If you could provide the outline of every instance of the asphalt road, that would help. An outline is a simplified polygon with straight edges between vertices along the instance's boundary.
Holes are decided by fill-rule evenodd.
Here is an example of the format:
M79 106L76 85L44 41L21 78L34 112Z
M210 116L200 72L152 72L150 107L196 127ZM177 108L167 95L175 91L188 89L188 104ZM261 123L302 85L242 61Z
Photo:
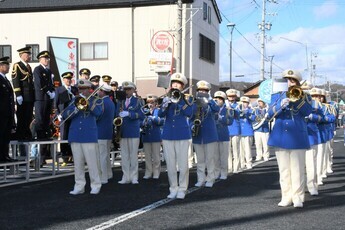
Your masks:
M69 191L73 188L74 180L73 176L67 176L63 177L0 188L0 196L2 200L0 204L0 229L136 229L281 229L345 229L345 153L343 129L339 129L335 138L333 174L329 175L324 181L324 185L319 187L319 196L311 196L307 194L303 209L298 209L291 207L282 208L277 206L280 199L279 177L277 163L274 157L268 162L261 162L250 170L237 174L231 175L226 181L218 181L213 188L198 188L194 187L196 180L195 168L191 169L190 174L189 193L184 200L174 200L166 199L169 186L164 166L160 179L156 181L139 179L139 185L120 185L116 182L121 179L122 174L119 167L114 168L114 178L107 184L103 186L100 195L89 195L90 188L86 188L86 193L78 196L69 195ZM140 164L140 178L142 178L144 165Z

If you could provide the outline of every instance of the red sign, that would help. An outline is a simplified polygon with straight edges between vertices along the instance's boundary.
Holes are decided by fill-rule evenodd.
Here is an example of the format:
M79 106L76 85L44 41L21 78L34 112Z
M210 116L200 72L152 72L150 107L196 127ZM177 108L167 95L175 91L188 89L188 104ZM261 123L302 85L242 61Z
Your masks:
M154 44L157 49L162 51L166 50L169 46L170 42L169 38L167 34L160 34L156 36L154 40Z

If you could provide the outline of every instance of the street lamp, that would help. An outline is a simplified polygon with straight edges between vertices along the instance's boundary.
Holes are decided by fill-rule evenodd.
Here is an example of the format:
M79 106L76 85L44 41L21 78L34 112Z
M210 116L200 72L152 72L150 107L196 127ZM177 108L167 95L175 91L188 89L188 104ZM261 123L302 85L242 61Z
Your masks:
M235 23L228 23L227 26L230 31L230 47L229 51L230 61L229 73L230 77L230 88L232 88L232 38L233 30L235 26Z

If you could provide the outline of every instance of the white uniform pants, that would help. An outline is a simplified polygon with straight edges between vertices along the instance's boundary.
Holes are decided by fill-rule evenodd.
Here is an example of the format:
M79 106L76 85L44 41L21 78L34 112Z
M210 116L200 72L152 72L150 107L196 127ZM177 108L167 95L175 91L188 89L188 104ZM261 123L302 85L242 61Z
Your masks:
M275 153L276 153L277 160L279 169L280 179L281 192L282 196L282 201L287 202L291 202L291 201L295 203L300 202L304 202L305 188L305 151L307 150L301 149L292 149L294 150L277 148Z
M325 144L324 156L323 163L322 172L322 176L326 176L327 172L327 170L331 168L331 142L329 141L328 140Z
M269 158L268 142L269 134L268 132L261 132L255 131L254 134L256 149L256 160L261 160L262 158L267 159Z
M215 179L215 175L214 170L215 168L214 157L217 151L217 142L211 142L213 143L203 144L194 144L194 146L197 158L197 178L198 182L204 183L205 181L214 183ZM207 170L207 177L206 174L206 168Z
M317 145L313 145L310 149L306 151L306 176L307 174L306 183L307 187L309 192L318 190L317 179L317 151L318 147Z
M252 166L252 160L251 143L252 137L250 136L241 136L240 145L240 167L243 169L246 165L247 167L247 168Z
M86 180L85 179L85 161L87 165L89 173L91 189L95 190L99 190L101 187L100 171L99 162L99 151L97 143L78 143L72 142L71 147L73 156L75 171L75 181L74 190L81 191L85 189Z
M230 136L230 151L229 156L230 156L232 155L233 157L233 159L230 159L230 157L229 158L229 165L233 162L233 172L235 173L239 171L240 169L240 142L241 136ZM231 153L232 150L232 154Z
M121 164L123 175L122 180L128 182L134 181L138 181L138 148L140 139L138 138L121 138L120 144L121 150Z
M169 183L170 187L169 186L170 193L185 192L188 188L189 177L188 158L188 149L190 145L190 140L163 140L163 149L167 167ZM179 169L179 178L177 178L177 165Z
M148 143L144 142L143 144L143 148L145 155L145 176L148 177L152 177L152 174L154 178L159 178L160 174L161 166L160 157L160 153L161 143L159 142L152 142Z
M323 143L316 145L318 146L317 161L317 180L318 184L322 184L322 177L324 161L325 149L325 143Z
M110 150L111 140L99 139L98 142L98 144L100 155L99 154L100 160L101 179L102 184L103 183L107 183L109 179L113 177L113 174L110 159Z
M217 142L218 147L216 147L217 150L215 156L215 178L222 177L227 177L228 173L231 173L232 171L232 161L230 163L229 160L227 159L231 158L232 159L232 153L229 157L230 154L228 153L231 153L229 149L229 141L224 141L222 142Z

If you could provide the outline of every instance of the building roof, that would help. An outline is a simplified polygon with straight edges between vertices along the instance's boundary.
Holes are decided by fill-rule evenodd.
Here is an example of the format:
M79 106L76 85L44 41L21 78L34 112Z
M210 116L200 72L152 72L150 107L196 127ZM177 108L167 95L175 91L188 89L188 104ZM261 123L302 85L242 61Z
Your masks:
M147 6L158 5L173 4L177 3L177 0L114 0L58 0L6 0L0 3L0 13L15 13L32 12L53 11L57 11L83 9L95 9L110 8L133 7ZM183 3L193 3L193 0L182 0Z
M0 2L0 13L16 13L39 12L56 11L77 10L98 9L113 8L136 7L148 6L161 5L176 4L178 0L117 0L96 0L98 1L90 0L26 0L5 0L2 2ZM215 12L220 24L222 20L220 12L216 2L216 0L211 0L215 10ZM194 0L182 0L182 3L188 4L194 2Z

